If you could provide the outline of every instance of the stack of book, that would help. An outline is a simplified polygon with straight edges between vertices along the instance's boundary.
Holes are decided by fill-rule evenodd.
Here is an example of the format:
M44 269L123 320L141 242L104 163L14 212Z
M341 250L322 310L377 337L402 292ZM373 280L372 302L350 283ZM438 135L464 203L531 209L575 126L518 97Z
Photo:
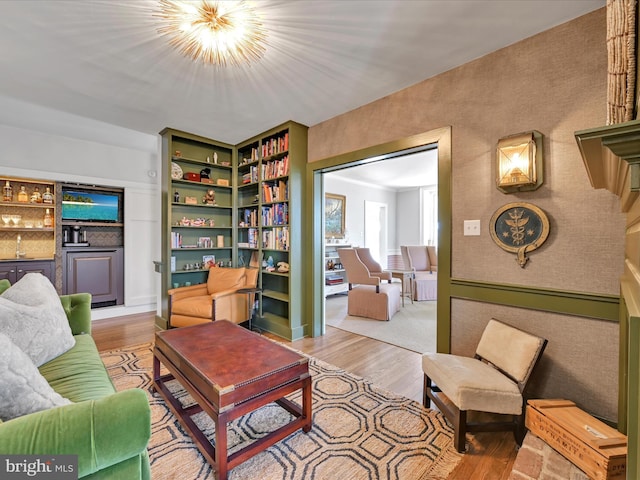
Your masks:
M340 276L338 275L329 275L325 277L325 281L326 285L335 285L343 283L344 279Z

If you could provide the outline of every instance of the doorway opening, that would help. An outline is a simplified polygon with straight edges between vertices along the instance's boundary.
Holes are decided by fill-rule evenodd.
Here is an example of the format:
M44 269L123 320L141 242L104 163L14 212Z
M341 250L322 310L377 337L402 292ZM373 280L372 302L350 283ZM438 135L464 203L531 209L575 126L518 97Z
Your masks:
M321 175L321 188L324 196L344 198L344 236L337 240L332 234L329 238L325 232L323 255L332 255L328 251L343 247L367 247L383 270L402 268L400 245L424 244L426 240L424 232L437 230L437 225L426 226L428 222L437 222L437 211L425 211L424 190L437 194L438 172L438 154L436 145L423 145L418 147L398 151L341 165L337 168L322 170ZM327 316L332 319L331 325L336 326L336 314L342 318L346 315L346 297L347 292L346 275L332 268L323 272L329 283L323 285L322 333L326 332ZM342 290L336 288L330 281L340 274L346 279ZM401 312L405 315L411 315L411 308ZM436 308L431 304L431 318ZM430 338L436 338L433 331Z

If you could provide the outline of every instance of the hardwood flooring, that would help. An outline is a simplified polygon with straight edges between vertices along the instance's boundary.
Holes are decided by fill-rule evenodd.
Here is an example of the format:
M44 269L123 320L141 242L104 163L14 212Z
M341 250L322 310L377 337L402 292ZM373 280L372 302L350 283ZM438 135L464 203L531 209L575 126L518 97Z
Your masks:
M269 333L265 335L284 344L344 369L352 373L369 379L377 385L417 401L422 402L422 375L420 354L372 339L347 332L328 326L325 336L314 338L306 338L292 342L286 341ZM516 454L516 445L511 432L467 434L467 452L455 471L449 476L449 480L508 480ZM107 351L137 344L153 341L155 330L155 316L153 312L94 321L92 325L92 334L100 351Z

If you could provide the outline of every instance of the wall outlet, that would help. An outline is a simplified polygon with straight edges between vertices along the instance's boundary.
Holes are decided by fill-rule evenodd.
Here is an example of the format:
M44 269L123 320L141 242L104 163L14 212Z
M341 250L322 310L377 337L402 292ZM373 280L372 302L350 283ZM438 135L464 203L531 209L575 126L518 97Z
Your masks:
M465 220L464 223L464 236L479 236L480 234L480 220Z

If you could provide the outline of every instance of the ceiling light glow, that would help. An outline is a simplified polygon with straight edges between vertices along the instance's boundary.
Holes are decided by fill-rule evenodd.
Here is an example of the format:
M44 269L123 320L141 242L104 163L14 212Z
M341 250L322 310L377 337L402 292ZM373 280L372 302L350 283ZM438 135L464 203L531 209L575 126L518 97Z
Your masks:
M200 0L194 1L160 0L157 15L164 25L157 30L161 35L169 37L169 43L186 56L194 60L218 66L235 65L257 61L264 55L267 34L254 9L242 0Z

